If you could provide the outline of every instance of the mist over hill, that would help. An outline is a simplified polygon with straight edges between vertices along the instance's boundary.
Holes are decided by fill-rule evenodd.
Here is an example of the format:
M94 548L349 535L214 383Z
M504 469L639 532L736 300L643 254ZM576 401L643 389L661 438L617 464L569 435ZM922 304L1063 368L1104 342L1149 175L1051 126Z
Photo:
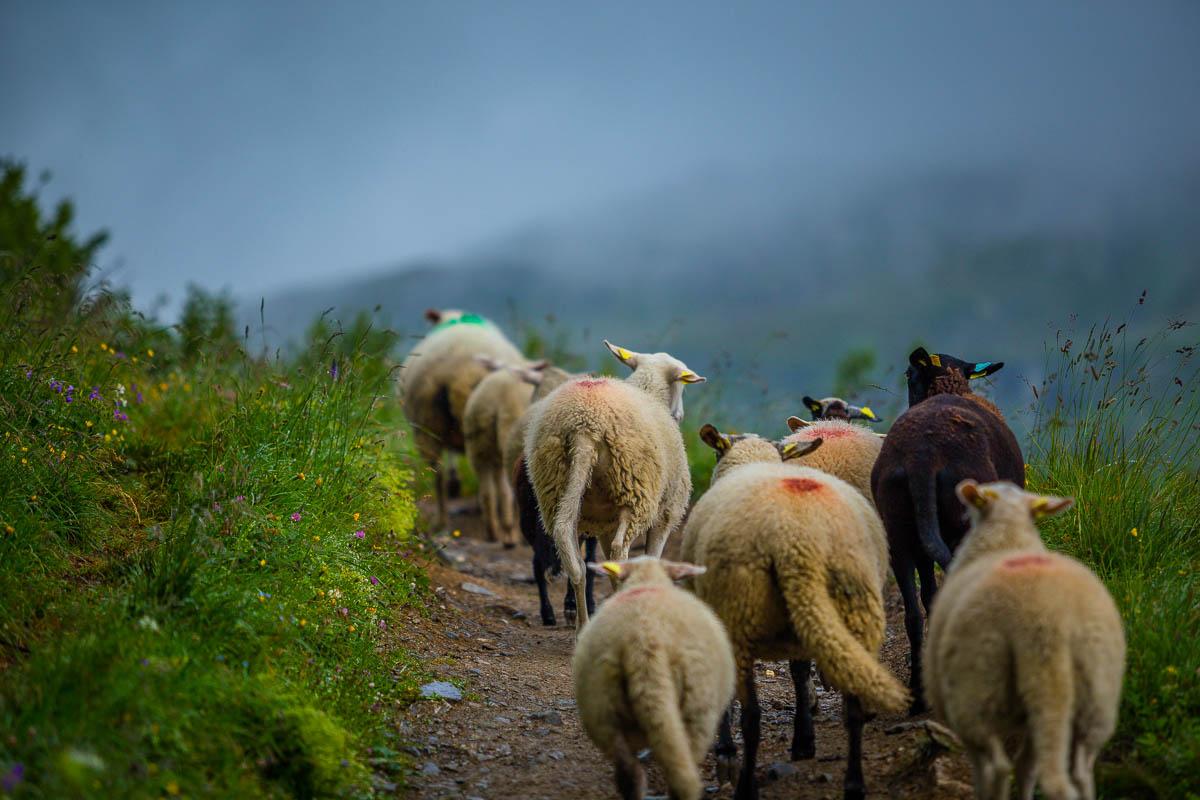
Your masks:
M1085 326L1110 318L1149 328L1196 316L1200 300L1200 171L1137 183L1012 168L925 171L852 180L801 171L711 172L579 218L543 222L445 258L403 263L317 287L300 287L266 298L266 339L272 346L299 338L312 317L329 308L331 317L347 321L361 310L374 311L379 323L418 337L426 328L420 316L427 307L467 308L494 318L519 341L525 324L556 331L594 367L602 363L601 337L641 350L667 349L715 380L695 393L718 397L751 425L773 424L797 409L800 394L828 394L837 361L848 351L867 347L879 354L872 387L859 397L893 414L901 404L896 385L908 351L917 343L972 359L1006 361L992 388L1004 403L1019 405L1030 399L1024 381L1040 381L1046 341L1073 325ZM258 298L246 301L246 323L259 332Z

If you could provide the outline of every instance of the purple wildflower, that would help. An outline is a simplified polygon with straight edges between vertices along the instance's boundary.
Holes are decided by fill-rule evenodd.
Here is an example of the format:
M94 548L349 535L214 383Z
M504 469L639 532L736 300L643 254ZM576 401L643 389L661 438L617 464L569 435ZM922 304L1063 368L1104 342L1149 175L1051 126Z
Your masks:
M385 630L387 629L387 625L386 620L381 619L378 621L378 625L381 630Z
M378 585L380 582L378 578L374 576L369 576L369 580L372 584L373 585Z
M235 497L235 502L236 502L240 503L245 501L245 496L240 494Z
M27 369L25 373L25 377L30 380L32 376L32 371L31 369Z
M335 358L331 363L330 367L329 372L331 379L337 381L339 374L338 362Z
M118 421L128 421L128 416L118 408L114 409L113 418Z
M102 399L98 386L93 386L89 395L88 399L93 401Z
M213 510L219 514L222 510L222 505L218 502L214 502L212 505Z
M6 793L10 793L14 791L19 784L23 782L25 770L24 765L20 762L16 762L3 777L0 777L0 788Z
M49 382L49 386L54 392L61 393L63 389L63 383L55 379L51 379Z
M354 536L359 539L365 539L365 531L360 529L360 530L354 532Z
M290 517L293 522L299 522L303 516L299 512L293 512Z
M349 611L348 607L343 607L339 609L339 613L344 617L348 617Z

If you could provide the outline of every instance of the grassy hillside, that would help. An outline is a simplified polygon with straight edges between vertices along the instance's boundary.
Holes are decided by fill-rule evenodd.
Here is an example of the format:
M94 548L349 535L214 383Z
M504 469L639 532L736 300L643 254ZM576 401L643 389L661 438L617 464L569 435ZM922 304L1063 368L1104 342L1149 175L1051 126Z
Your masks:
M229 309L217 298L194 292L179 327L167 328L132 311L119 295L86 290L87 266L102 238L79 245L69 232L70 206L46 220L15 169L7 171L0 200L0 329L0 664L0 790L23 798L192 796L291 797L370 795L374 780L399 780L398 744L387 737L391 712L413 698L420 668L398 647L389 622L393 608L422 600L426 580L407 553L415 517L409 465L388 382L388 355L395 338L362 327L339 336L318 328L311 343L287 361L247 357L231 327Z

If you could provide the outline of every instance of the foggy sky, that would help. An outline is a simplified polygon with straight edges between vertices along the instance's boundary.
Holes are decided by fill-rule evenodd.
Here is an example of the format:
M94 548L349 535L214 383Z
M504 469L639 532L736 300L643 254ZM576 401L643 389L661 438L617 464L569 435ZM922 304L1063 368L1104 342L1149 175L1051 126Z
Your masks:
M757 170L813 164L850 175L908 167L1010 163L1110 175L1151 176L1200 164L1200 7L1193 3L777 3L352 3L4 2L0 8L0 153L55 173L47 197L73 196L83 232L106 226L114 235L101 263L145 305L163 291L177 298L189 280L251 296L292 283L321 281L413 257L452 255L540 220L585 217L706 170Z

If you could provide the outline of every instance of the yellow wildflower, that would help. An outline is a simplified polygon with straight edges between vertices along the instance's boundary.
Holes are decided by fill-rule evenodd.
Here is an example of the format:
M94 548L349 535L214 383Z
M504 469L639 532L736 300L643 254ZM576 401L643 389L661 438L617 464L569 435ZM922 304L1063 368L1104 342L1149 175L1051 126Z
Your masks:
M74 353L79 353L78 348L76 345L72 345L71 347L71 351L74 355Z
M349 627L349 632L353 633L356 629L356 625L351 624Z
M306 476L304 472L299 472L297 475L298 479L303 481L306 480Z
M146 355L149 357L154 357L154 351L152 348L148 349L147 348Z
M304 628L307 624L307 623L306 619L302 618L299 621L299 625Z
M99 348L103 351L107 351L108 350L108 346L106 343L102 342L99 344Z
M5 533L10 534L14 533L15 531L14 527L12 525L6 524L4 530L5 528Z
M322 477L318 477L315 481L315 485L320 486L323 484L323 479Z
M360 517L360 513L355 511L352 515L353 520L356 522L358 521Z
M88 420L89 421L85 421L85 427L89 428L93 427L94 423L92 421Z
M457 529L456 529L452 532L452 536L458 538L456 537L461 537L461 531Z
M166 790L169 795L175 796L180 794L180 786L176 781L172 780L166 784Z
M159 387L161 391L165 392L169 389L169 384L165 382L160 382Z
M1130 530L1131 535L1135 538L1139 536L1139 532L1137 528L1135 527Z
M260 559L259 565L261 566L265 566L267 562L266 561L265 559Z

